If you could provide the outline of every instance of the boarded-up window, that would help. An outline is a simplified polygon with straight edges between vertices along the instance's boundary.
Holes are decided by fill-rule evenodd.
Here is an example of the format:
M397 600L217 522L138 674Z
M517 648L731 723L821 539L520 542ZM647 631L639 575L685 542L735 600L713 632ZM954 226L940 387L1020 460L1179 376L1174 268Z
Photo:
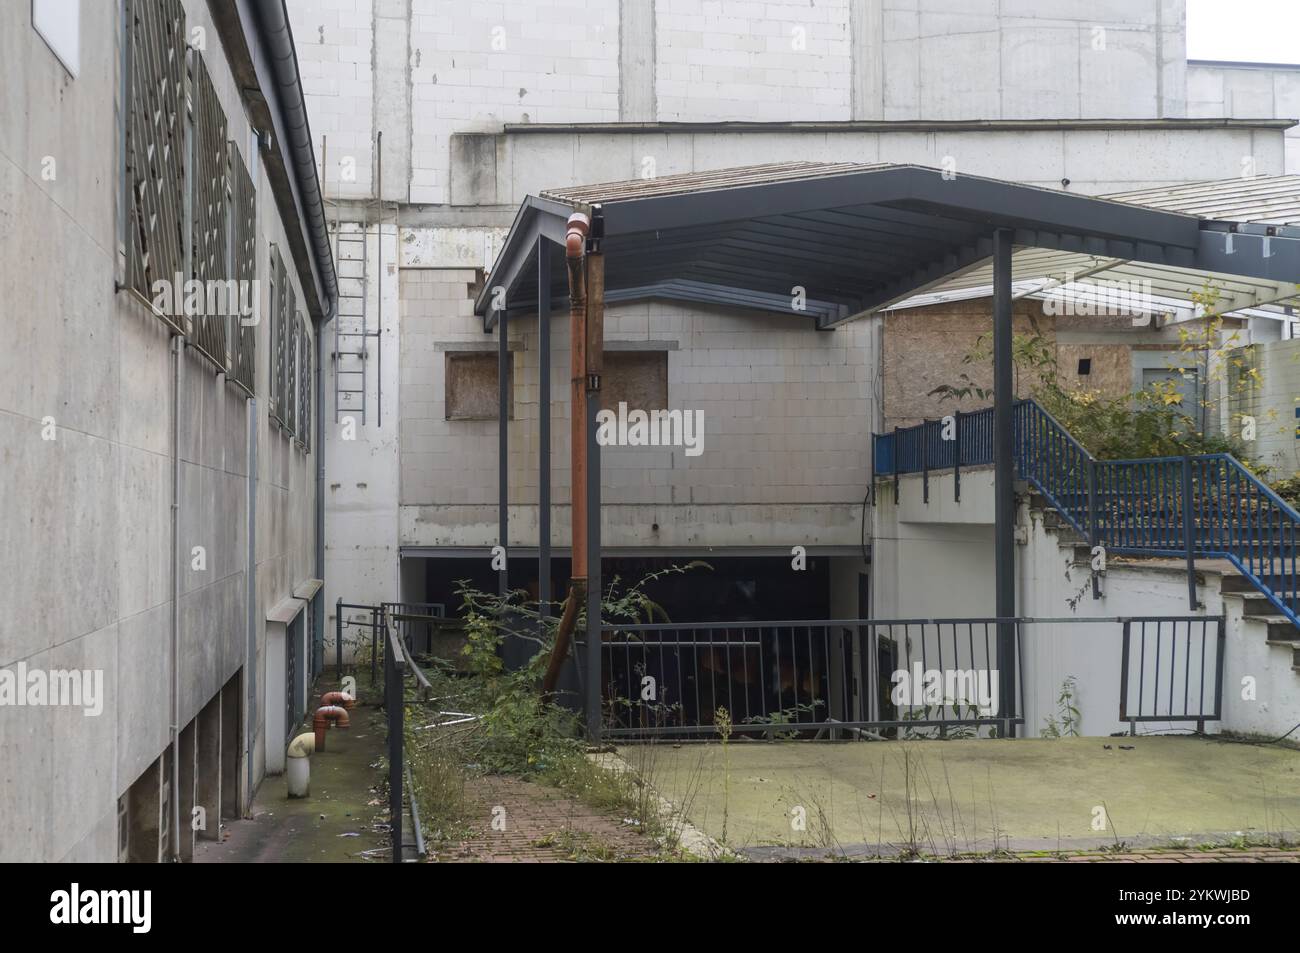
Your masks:
M496 419L498 415L498 354L494 351L477 352L446 352L445 398L446 420L459 420ZM511 381L507 381L507 417L513 419L513 390ZM513 358L511 354L506 373L512 376Z
M668 410L667 375L667 351L606 351L603 357L604 365L601 383L601 408L617 412L620 402L625 402L629 410Z

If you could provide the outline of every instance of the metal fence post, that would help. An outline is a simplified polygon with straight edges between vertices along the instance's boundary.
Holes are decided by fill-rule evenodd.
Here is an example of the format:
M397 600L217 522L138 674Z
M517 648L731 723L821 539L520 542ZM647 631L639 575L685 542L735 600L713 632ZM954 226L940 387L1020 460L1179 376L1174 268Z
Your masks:
M342 678L342 669L343 665L342 658L343 606L341 597L336 600L336 678Z
M900 487L899 476L901 468L901 445L899 435L899 429L896 425L893 432L893 466L894 502L896 506L899 502L899 493Z
M923 420L920 430L921 446L920 452L923 481L923 503L928 505L929 501L929 458L928 454L929 420Z
M954 417L954 502L960 502L961 430L961 424L962 412L956 410Z
M1198 608L1195 573L1195 529L1193 524L1192 493L1193 484L1191 458L1185 455L1182 460L1182 520L1187 569L1189 608L1194 611Z
M1122 626L1122 646L1119 718L1121 722L1127 720L1128 686L1129 686L1131 624L1129 620L1124 620Z
M1005 227L994 230L993 356L994 400L993 440L995 477L994 524L995 614L1005 621L998 624L998 668L1002 673L1003 711L1014 707L1016 681L1014 672L1015 630L1011 619L1016 616L1017 589L1015 545L1016 501L1015 496L1016 442L1014 408L1015 404L1013 355L1012 232ZM1007 736L1014 737L1014 725L1008 725Z
M1087 502L1089 535L1090 561L1093 556L1092 552L1100 543L1098 529L1097 498L1097 460L1090 458L1088 462L1088 484L1087 488L1088 498ZM1090 567L1093 600L1101 598L1100 581L1096 571L1092 571Z
M1224 654L1226 647L1226 614L1221 614L1216 621L1216 647L1213 719L1217 721L1222 720L1224 660ZM1205 636L1204 629L1202 636L1204 641Z
M385 703L388 726L388 746L390 794L389 799L392 863L402 863L403 748L403 706L401 673L390 633L386 635L385 666Z
M377 677L377 659L379 651L380 637L380 632L384 630L385 611L383 605L372 609L371 630L371 649L370 674L371 686L375 684Z

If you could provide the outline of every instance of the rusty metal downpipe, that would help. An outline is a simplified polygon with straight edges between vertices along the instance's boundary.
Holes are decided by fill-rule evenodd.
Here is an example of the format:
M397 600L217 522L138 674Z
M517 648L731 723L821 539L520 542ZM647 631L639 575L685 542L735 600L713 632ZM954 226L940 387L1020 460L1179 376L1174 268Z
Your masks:
M586 244L590 229L590 218L576 211L568 218L565 241L570 305L570 356L571 378L570 400L571 436L571 541L572 563L570 584L542 685L543 696L553 695L565 659L569 652L579 607L585 599L588 572L587 549L587 451L585 406L587 361L586 294Z

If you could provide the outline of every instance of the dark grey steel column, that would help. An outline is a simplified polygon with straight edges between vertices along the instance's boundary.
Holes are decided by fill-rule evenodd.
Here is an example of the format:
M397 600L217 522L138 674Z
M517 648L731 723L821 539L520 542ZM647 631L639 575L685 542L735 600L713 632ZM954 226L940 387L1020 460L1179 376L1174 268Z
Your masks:
M993 336L995 503L995 610L998 618L1009 619L1016 615L1016 587L1014 541L1015 504L1014 495L1014 421L1012 299L1012 235L1010 229L997 229L994 233L994 277ZM997 660L1000 684L999 717L1009 719L1014 715L1016 660L1016 632L1014 623L998 623ZM1009 720L1005 723L1007 736L1014 735L1014 727Z
M503 309L498 312L498 324L499 344L498 351L499 415L498 520L499 526L498 539L499 545L505 548L507 557L506 567L499 571L499 593L504 596L509 589L508 560L508 413L509 388L508 311Z
M543 635L545 630L545 616L549 613L551 554L551 459L550 322L551 303L550 274L551 247L547 238L539 238L537 245L538 286L537 290L539 383L538 388L538 448L539 470L538 497L538 596L542 619L539 626Z
M600 629L602 581L601 568L601 466L600 448L597 438L597 415L600 409L601 392L588 390L587 395L587 443L588 447L587 492L588 507L587 534L588 583L587 594L587 651L585 688L586 692L585 706L588 739L599 742L601 734L602 657L603 641Z

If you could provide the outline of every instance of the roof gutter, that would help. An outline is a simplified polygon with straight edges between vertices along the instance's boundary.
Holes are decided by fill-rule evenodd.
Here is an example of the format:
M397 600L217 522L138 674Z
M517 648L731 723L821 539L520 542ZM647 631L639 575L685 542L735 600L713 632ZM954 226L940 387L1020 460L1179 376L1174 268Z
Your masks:
M263 144L268 173L311 314L318 324L327 319L338 289L305 102L285 0L207 0L230 64Z
M505 123L500 127L504 135L646 134L783 133L815 132L822 133L1013 132L1086 131L1134 131L1141 130L1196 131L1235 129L1283 130L1296 126L1300 120L1289 118L1188 117L1184 118L1011 119L754 121L742 120L695 122L671 121L635 122Z

